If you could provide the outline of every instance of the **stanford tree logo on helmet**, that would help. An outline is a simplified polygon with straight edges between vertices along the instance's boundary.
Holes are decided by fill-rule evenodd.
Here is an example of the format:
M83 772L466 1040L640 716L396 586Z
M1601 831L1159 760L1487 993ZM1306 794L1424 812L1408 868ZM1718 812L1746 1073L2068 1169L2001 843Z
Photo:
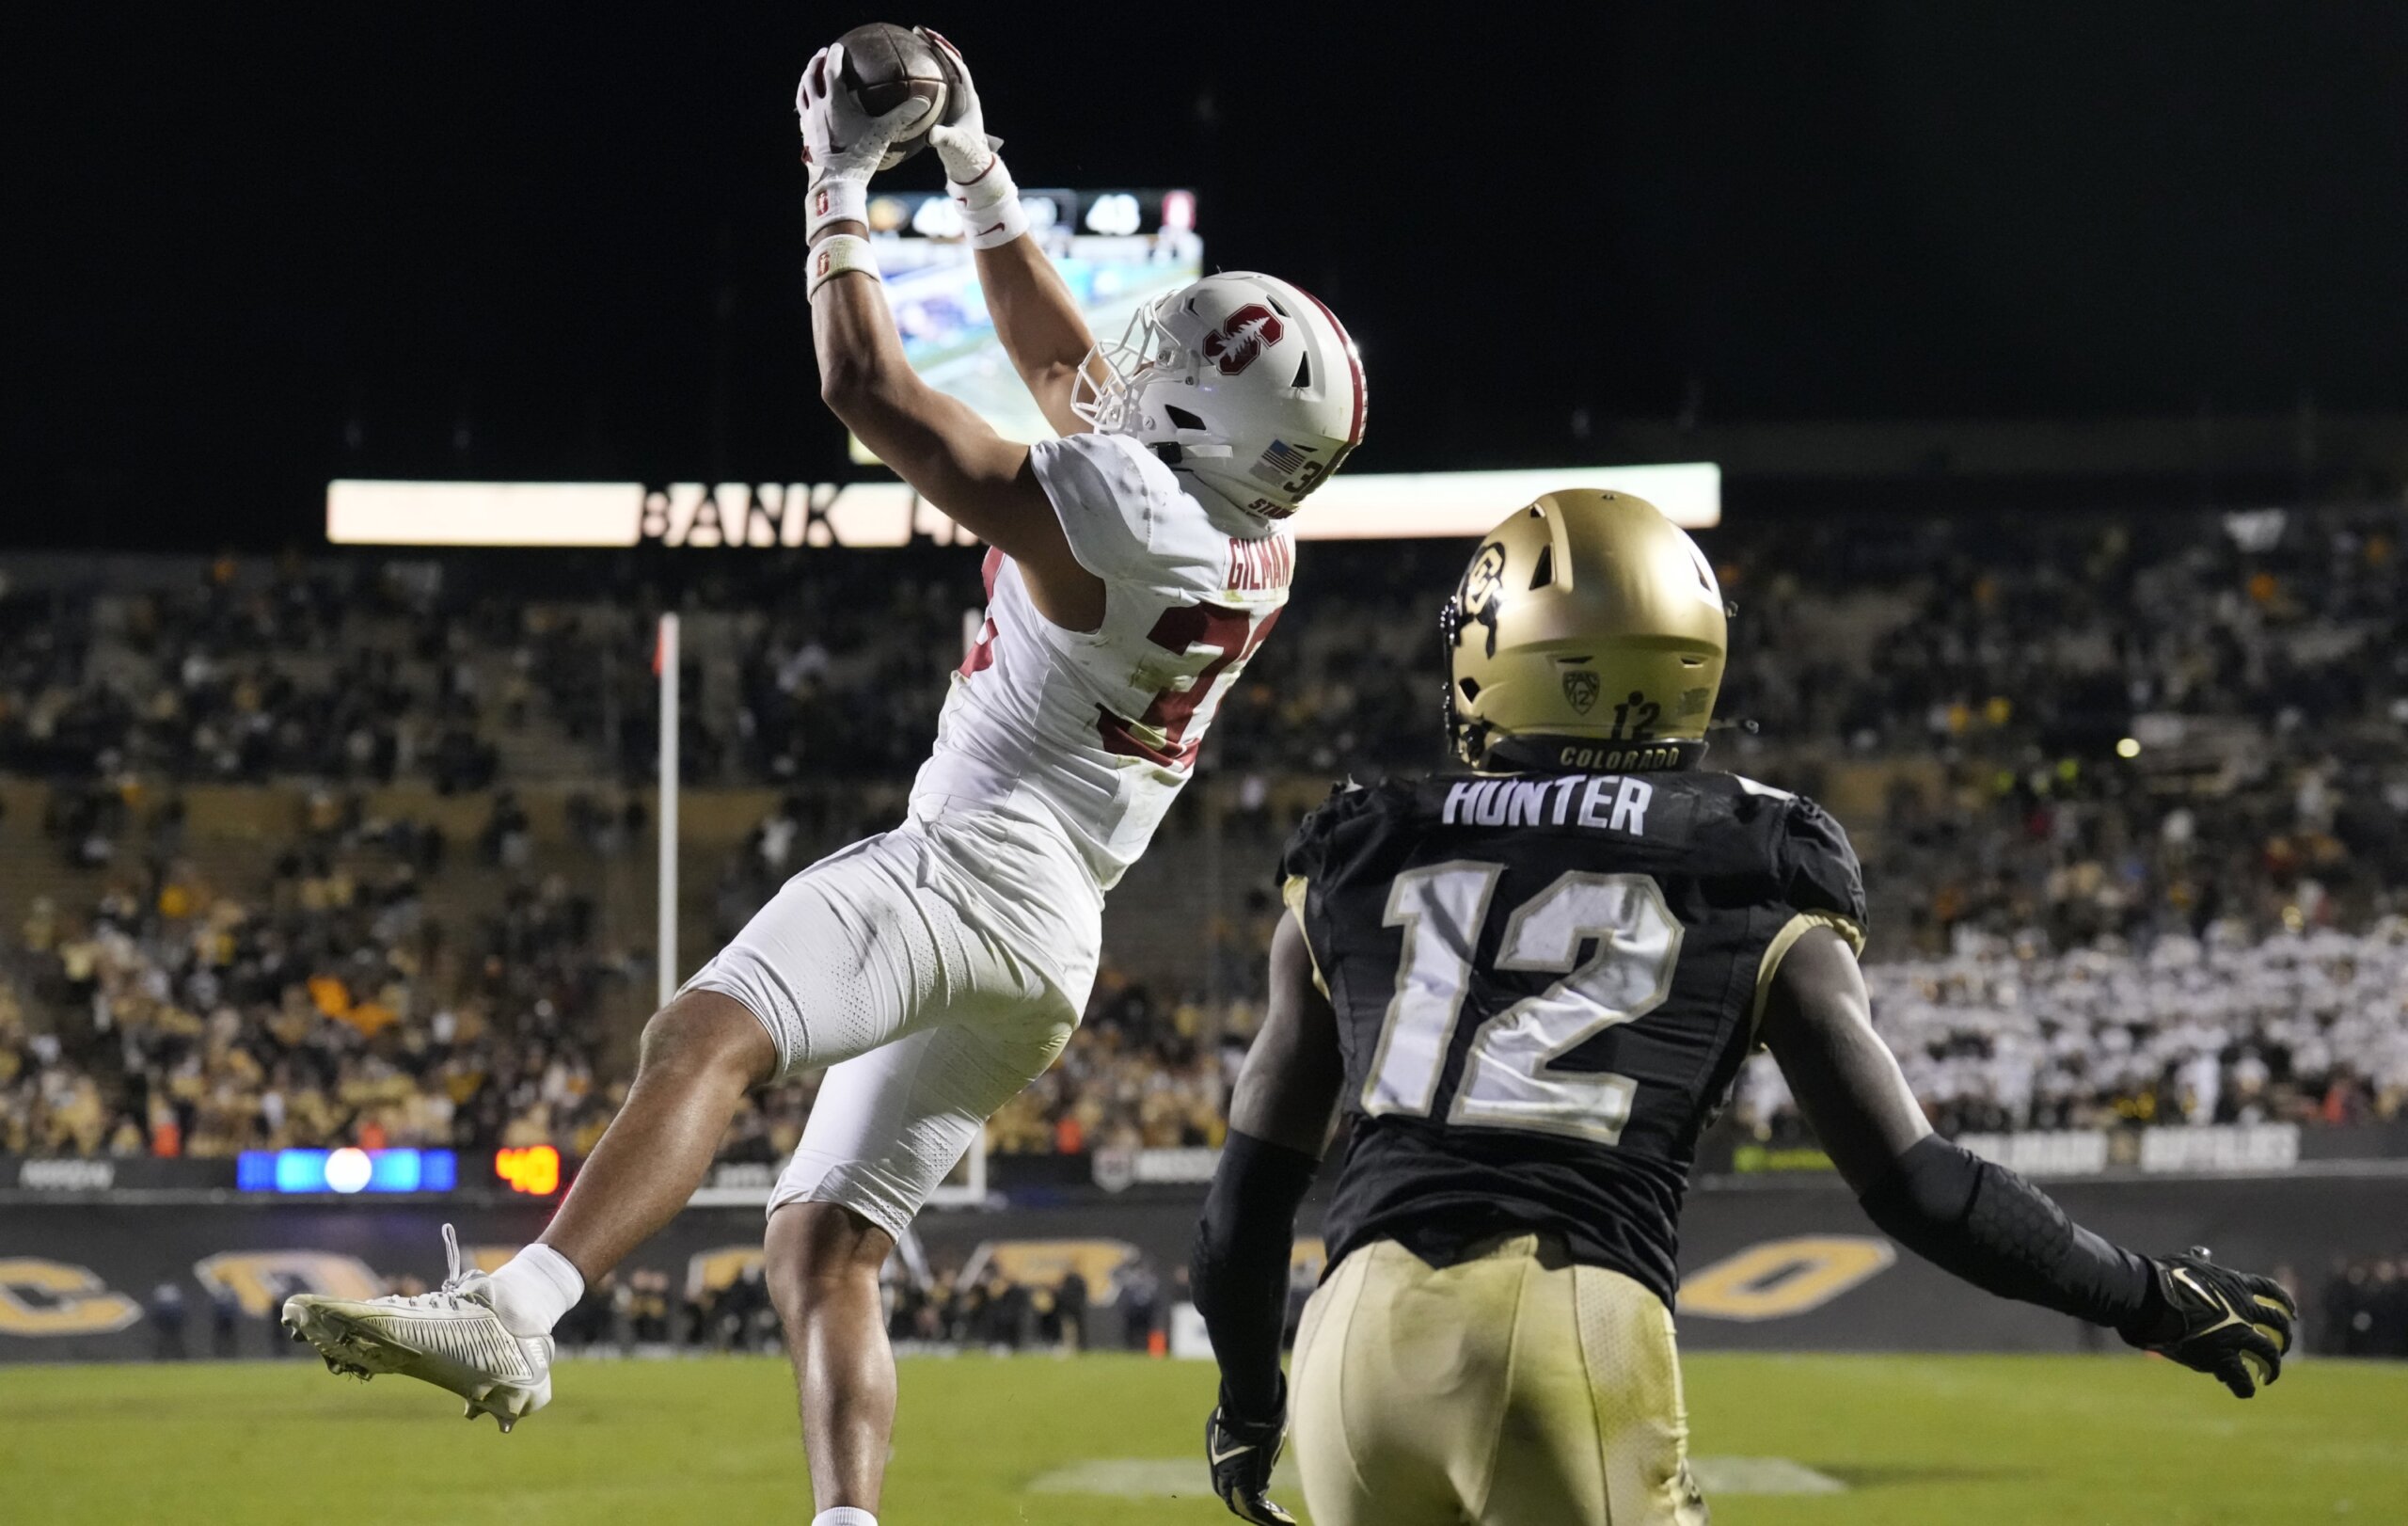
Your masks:
M1215 362L1222 375L1238 375L1253 363L1268 347L1276 344L1284 333L1278 316L1260 304L1248 304L1231 314L1220 327L1206 337L1202 346L1205 358Z

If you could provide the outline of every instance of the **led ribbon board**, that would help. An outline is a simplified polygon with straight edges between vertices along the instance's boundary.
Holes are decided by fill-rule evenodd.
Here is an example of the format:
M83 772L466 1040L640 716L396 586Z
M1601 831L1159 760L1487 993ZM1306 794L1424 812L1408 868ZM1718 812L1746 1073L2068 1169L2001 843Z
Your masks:
M243 1152L237 1158L237 1187L241 1191L285 1194L325 1194L451 1192L457 1186L457 1156L450 1150L394 1149L372 1151L346 1148L335 1150L295 1150Z
M975 539L900 482L646 485L635 483L483 483L340 479L327 486L326 534L332 544L469 548L668 548L895 547L917 539L969 545ZM1712 528L1721 518L1720 469L1712 463L1419 473L1341 473L1318 489L1291 522L1299 540L1474 537L1545 492L1583 488L1619 491L1645 498L1686 530Z

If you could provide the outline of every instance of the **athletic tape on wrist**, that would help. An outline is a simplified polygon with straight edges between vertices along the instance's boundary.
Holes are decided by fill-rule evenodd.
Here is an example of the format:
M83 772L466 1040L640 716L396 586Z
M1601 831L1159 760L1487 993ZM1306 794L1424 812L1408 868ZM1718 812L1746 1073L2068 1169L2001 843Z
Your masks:
M948 191L962 218L965 236L974 248L993 248L1011 242L1028 231L1029 225L1015 182L997 154L973 183L948 183Z
M806 203L807 237L816 237L827 227L836 222L849 220L866 223L866 185L861 181L826 176L809 186Z
M816 292L832 278L848 272L861 272L874 280L883 280L868 239L854 234L835 234L823 239L813 246L809 254L810 267L807 296L816 296Z

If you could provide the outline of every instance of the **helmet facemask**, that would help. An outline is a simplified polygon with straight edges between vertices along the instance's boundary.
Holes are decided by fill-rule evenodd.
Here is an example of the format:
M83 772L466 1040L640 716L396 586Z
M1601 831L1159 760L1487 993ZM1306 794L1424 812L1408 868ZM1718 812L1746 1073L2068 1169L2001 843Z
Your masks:
M1171 294L1135 310L1117 341L1096 343L1073 378L1072 412L1098 433L1125 435L1151 446L1176 446L1178 453L1167 464L1177 465L1181 457L1227 458L1232 454L1232 443L1207 429L1181 425L1166 407L1159 419L1147 405L1147 395L1156 386L1179 384L1188 378L1199 363L1195 347L1181 341L1163 320L1178 294Z
M1073 380L1071 411L1093 430L1101 434L1137 433L1142 412L1137 400L1144 386L1158 370L1184 369L1184 360L1174 339L1162 327L1157 314L1164 299L1158 299L1133 311L1120 339L1110 342L1098 341L1089 351Z

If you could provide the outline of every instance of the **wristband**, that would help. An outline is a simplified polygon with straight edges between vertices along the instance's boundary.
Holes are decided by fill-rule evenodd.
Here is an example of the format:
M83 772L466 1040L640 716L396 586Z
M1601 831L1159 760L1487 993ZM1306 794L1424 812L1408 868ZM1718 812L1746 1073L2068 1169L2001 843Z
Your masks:
M806 297L814 297L821 287L837 276L849 272L863 273L874 280L883 280L868 239L853 234L835 234L823 239L813 246L809 254L810 270Z
M995 248L1026 234L1030 226L1016 184L999 155L990 154L989 165L973 182L964 183L948 181L948 191L962 218L964 236L974 249Z
M809 186L806 195L806 237L814 240L829 226L839 221L851 220L866 223L866 185L863 181L824 175Z

